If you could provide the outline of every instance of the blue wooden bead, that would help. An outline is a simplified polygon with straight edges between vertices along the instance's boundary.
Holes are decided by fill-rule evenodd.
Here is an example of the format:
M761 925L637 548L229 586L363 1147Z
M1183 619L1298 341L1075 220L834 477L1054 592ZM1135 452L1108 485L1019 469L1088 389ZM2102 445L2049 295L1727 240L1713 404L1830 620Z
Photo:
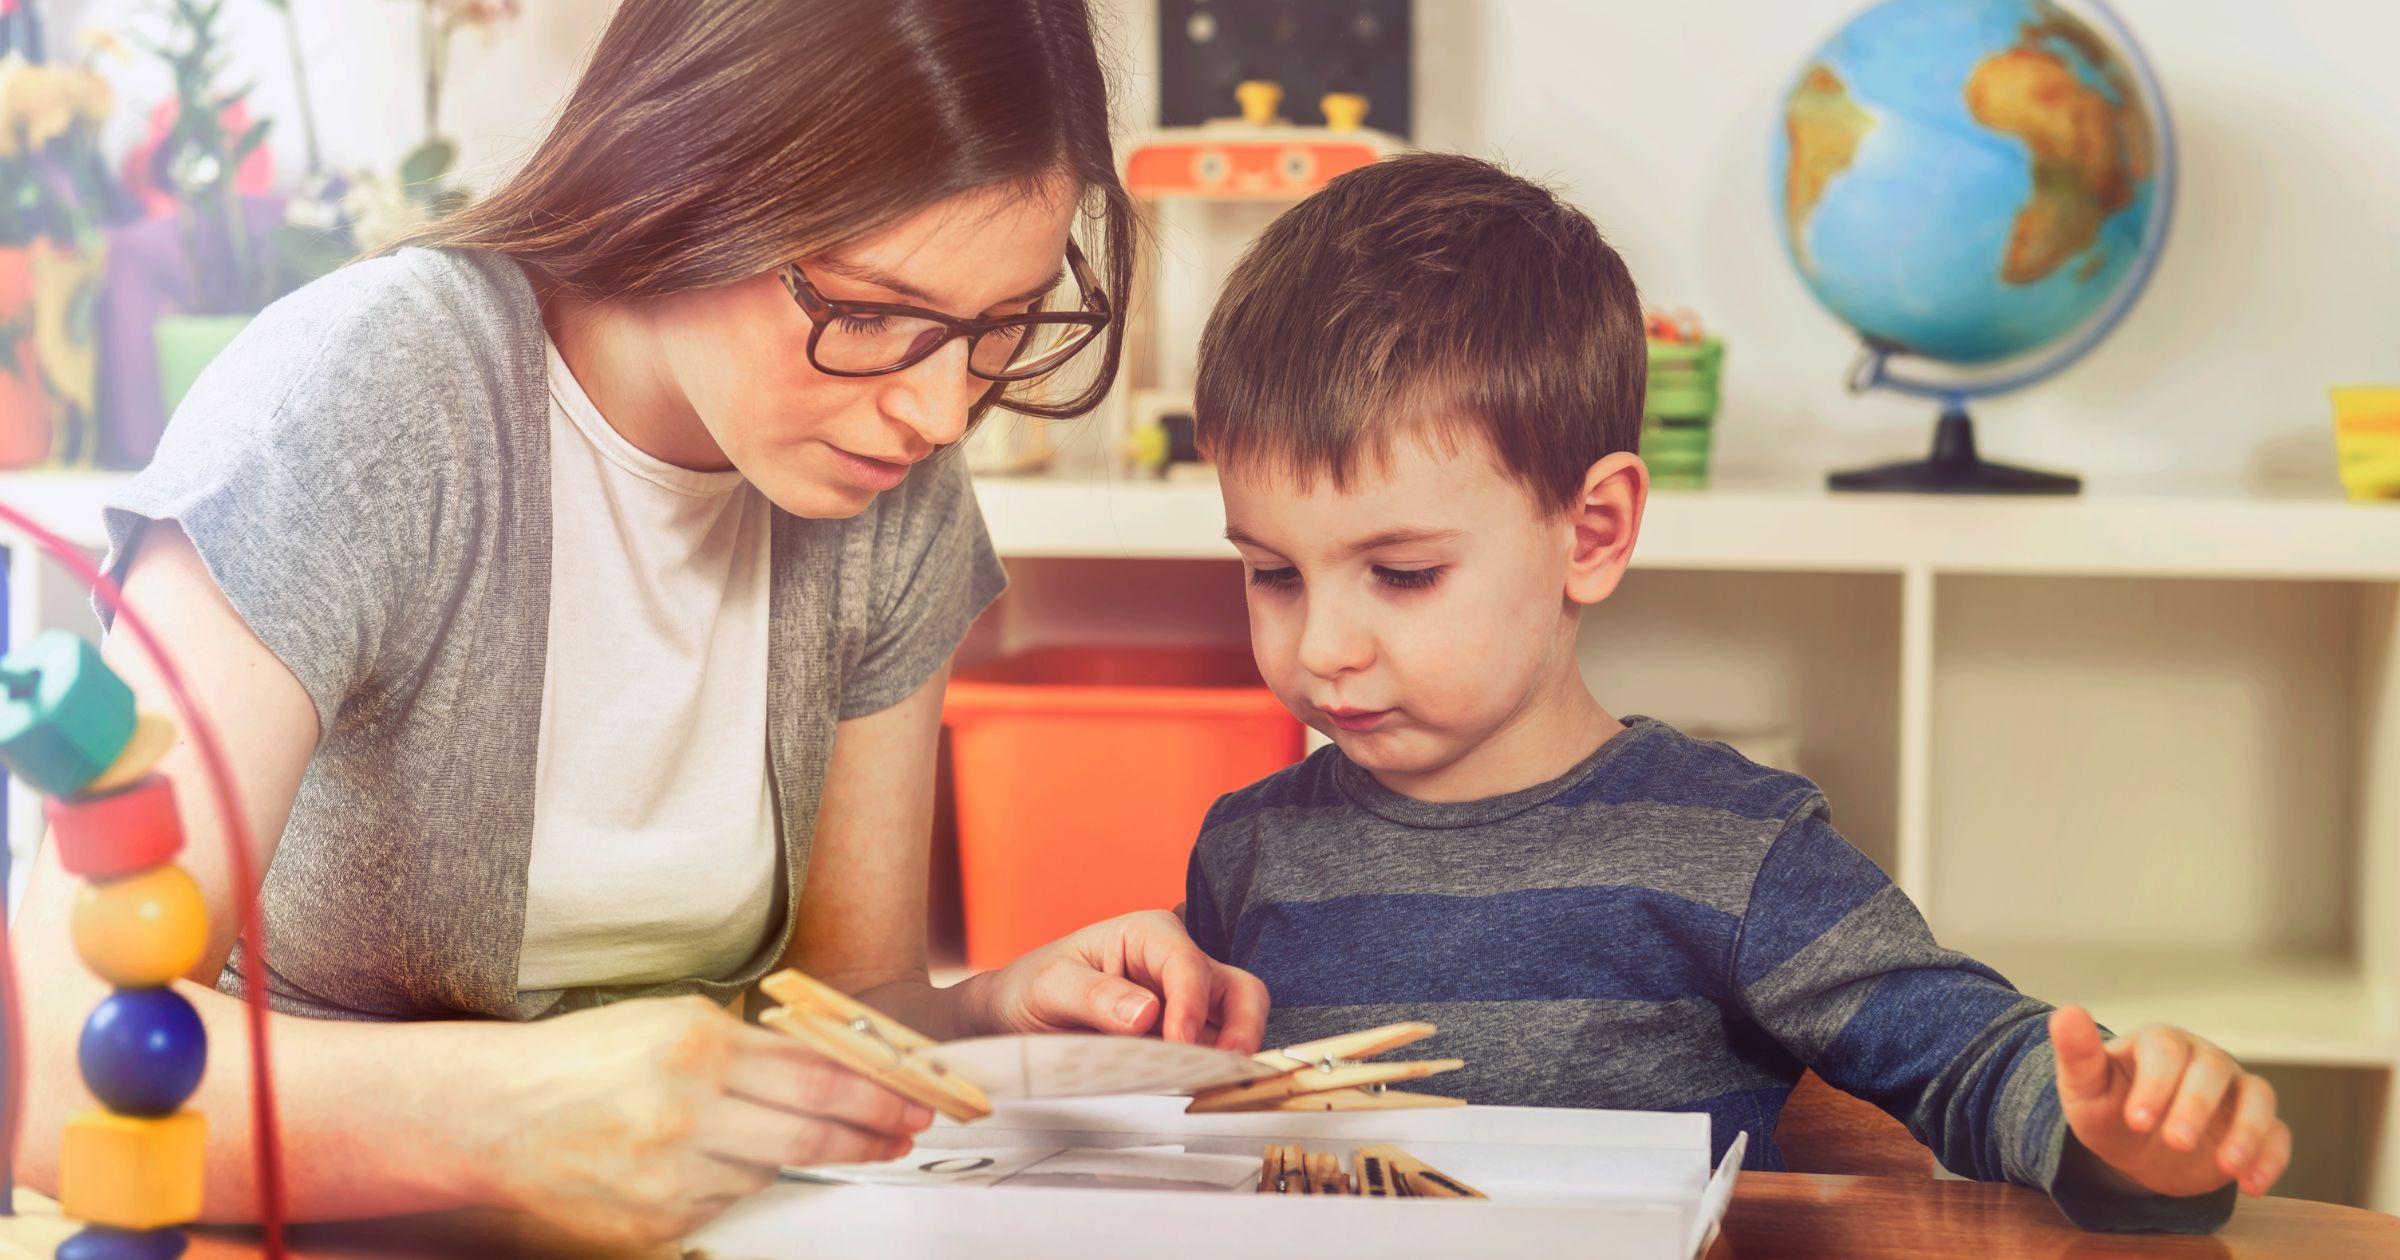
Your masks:
M56 1260L176 1260L186 1251L187 1239L182 1229L172 1228L144 1231L131 1231L95 1226L77 1233L59 1245L55 1253Z
M0 761L39 792L53 797L72 794L110 768L132 737L137 721L132 692L103 662L98 650L83 638L62 630L46 631L0 659Z
M205 1069L207 1044L204 1025L190 1003L170 988L124 989L103 1000L87 1019L80 1042L79 1061L86 1086L105 1107L121 1116L157 1117L173 1114L196 1089Z

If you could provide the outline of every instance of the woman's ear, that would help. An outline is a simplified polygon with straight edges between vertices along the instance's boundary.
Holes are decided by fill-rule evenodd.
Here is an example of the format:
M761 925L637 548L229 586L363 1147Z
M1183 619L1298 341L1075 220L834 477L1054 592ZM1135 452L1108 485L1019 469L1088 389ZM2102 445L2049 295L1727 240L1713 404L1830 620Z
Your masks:
M1647 465L1633 452L1618 452L1595 462L1587 472L1578 496L1568 513L1572 536L1565 595L1573 603L1586 606L1599 603L1614 592L1631 559L1646 502L1648 485Z

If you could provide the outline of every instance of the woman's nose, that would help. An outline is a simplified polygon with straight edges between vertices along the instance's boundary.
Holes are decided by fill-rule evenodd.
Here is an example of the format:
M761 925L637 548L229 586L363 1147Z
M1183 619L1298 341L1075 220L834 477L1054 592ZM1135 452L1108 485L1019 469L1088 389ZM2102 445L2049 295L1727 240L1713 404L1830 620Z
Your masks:
M956 442L965 432L971 407L991 385L968 372L969 345L960 337L905 371L889 374L879 400L883 413L906 427L935 448Z

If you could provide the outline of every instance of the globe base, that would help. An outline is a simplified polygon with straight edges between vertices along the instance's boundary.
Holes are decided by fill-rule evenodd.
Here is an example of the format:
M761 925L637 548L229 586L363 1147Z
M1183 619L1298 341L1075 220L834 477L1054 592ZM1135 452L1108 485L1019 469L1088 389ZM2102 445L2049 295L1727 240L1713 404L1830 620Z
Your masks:
M1929 459L1830 473L1828 487L1838 491L1871 491L1917 493L2035 494L2079 494L2082 482L2075 476L1983 461L1978 455L1971 420L1963 408L1953 408L1940 415Z

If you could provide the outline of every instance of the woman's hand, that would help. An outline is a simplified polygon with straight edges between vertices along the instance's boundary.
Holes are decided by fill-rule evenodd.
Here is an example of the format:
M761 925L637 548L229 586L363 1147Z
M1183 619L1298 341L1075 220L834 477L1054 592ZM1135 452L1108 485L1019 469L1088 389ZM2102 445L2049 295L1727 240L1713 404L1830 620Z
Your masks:
M482 1162L503 1205L533 1213L582 1236L618 1244L649 1245L682 1237L732 1202L773 1182L780 1166L898 1159L931 1120L930 1112L770 1031L744 1024L703 998L631 1000L525 1026L521 1036L494 1042L509 1061L482 1075L496 1092L498 1105L483 1108Z
M1175 913L1147 910L1106 920L1032 951L1003 968L974 978L982 1024L1002 1032L1095 1031L1129 1036L1156 1032L1168 1041L1204 1043L1248 1053L1259 1050L1270 1000L1263 982L1247 972L1213 960L1194 944Z

